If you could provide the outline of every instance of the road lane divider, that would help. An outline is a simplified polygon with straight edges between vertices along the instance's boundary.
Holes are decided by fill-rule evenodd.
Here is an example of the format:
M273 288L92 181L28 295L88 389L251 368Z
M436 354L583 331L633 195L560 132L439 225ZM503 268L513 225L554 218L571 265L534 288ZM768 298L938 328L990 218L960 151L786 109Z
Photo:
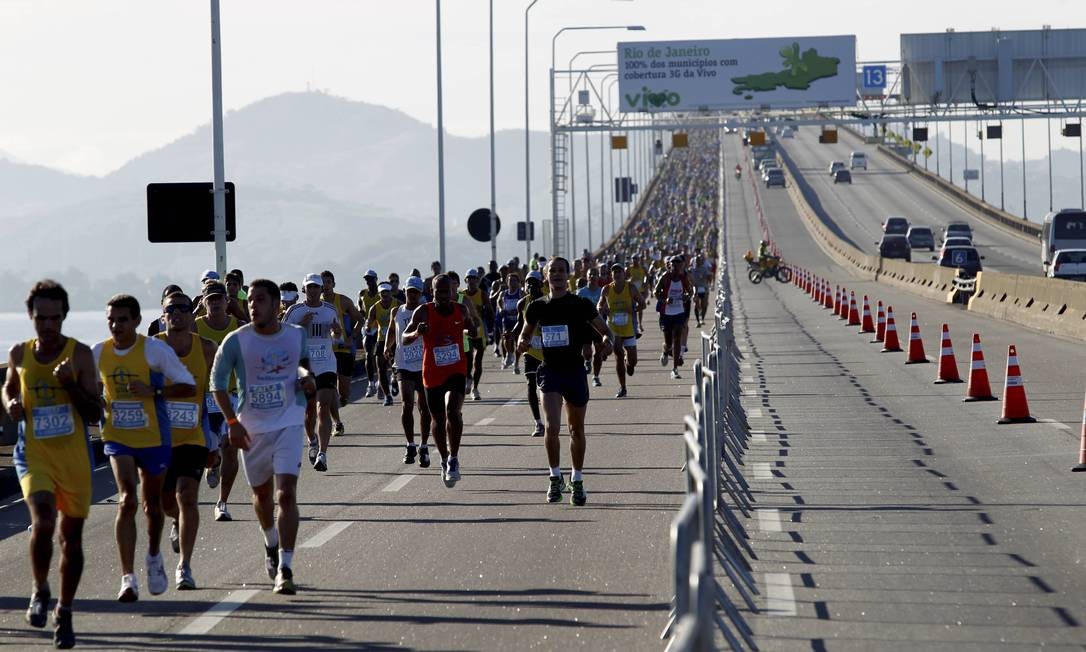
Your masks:
M397 492L402 489L412 480L417 477L417 474L405 474L398 477L383 488L381 492Z
M225 599L214 605L203 614L184 627L178 634L186 636L198 636L206 634L225 618L242 606L260 591L254 589L241 589L230 593Z
M757 511L759 527L763 532L782 532L782 527L779 510L775 508L761 509Z
M765 583L767 598L767 614L771 616L797 616L797 609L790 573L765 573Z
M338 521L329 525L306 541L299 545L300 548L318 548L328 542L337 535L347 529L352 523L348 521Z

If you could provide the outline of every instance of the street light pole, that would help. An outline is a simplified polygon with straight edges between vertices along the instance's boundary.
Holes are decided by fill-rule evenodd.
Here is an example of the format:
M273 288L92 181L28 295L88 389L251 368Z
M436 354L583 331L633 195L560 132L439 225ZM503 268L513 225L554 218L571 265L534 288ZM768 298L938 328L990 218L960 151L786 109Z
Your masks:
M436 76L437 106L437 135L438 179L439 259L443 271L447 269L446 262L445 217L445 202L443 114L442 71L441 26L441 0L435 0L436 6Z
M524 16L525 53L524 70L524 78L525 90L524 95L525 131L525 217L526 227L525 240L526 244L525 259L526 265L531 259L532 255L531 251L532 239L531 204L530 148L529 73L529 13L532 8L540 0L532 0L525 9Z
M216 269L221 278L225 278L227 269L226 254L226 195L224 165L224 151L222 97L221 53L220 0L211 0L212 81L213 111L213 187L214 237L216 264Z
M496 184L495 173L495 123L494 100L494 1L490 0L489 5L489 116L490 138L490 199L489 228L491 248L491 261L497 261L497 242Z

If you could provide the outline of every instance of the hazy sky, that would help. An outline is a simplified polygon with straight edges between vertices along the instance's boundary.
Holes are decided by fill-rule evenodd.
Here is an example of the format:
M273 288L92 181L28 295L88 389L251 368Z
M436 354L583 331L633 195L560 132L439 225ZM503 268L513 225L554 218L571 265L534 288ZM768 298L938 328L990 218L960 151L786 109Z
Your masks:
M0 149L23 160L89 174L108 173L136 155L169 142L210 120L209 2L205 0L0 0ZM224 106L234 110L266 96L313 86L347 98L391 106L432 124L435 120L434 0L223 0ZM641 40L837 34L856 34L858 60L897 59L899 33L1000 28L1081 27L1067 22L1083 15L1081 0L955 2L922 0L900 3L780 1L760 3L713 0L540 0L531 13L532 128L546 129L546 98L551 36L567 25L642 24L649 30L638 35L622 31L565 33L558 42L560 68L577 51L609 49L632 35ZM486 0L443 0L446 129L459 135L481 135L488 129L487 43L488 7ZM523 128L523 37L525 0L495 0L496 121L499 128Z

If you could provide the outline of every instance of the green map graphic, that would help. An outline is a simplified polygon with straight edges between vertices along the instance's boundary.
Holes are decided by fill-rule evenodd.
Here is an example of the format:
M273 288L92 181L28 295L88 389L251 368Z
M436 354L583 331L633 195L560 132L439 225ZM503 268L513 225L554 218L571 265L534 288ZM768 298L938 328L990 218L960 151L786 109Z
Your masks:
M734 95L744 95L744 99L752 99L755 92L768 92L782 86L787 89L796 90L807 90L815 80L837 76L840 58L819 56L815 48L808 49L801 54L799 44L795 41L791 46L782 48L779 52L784 70L737 77L730 80L737 85L733 88Z

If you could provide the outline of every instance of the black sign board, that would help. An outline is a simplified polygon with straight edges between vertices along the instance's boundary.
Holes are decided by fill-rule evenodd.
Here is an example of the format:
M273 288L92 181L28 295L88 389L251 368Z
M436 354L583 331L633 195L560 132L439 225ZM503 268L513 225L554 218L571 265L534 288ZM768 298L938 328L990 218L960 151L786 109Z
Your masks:
M147 226L148 240L153 243L214 242L214 213L213 184L209 182L189 183L153 183L147 185ZM236 236L235 188L233 182L226 182L226 241L234 241Z
M915 127L912 131L912 141L917 142L926 142L928 139L928 131L927 127Z
M517 241L535 241L534 237L535 223L533 222L517 221Z
M630 177L616 177L614 180L614 197L616 202L621 203L627 203L631 201L634 193L634 185Z
M472 212L468 219L468 231L472 238L481 242L490 242L490 208L481 208ZM500 231L500 220L495 213L495 237Z

